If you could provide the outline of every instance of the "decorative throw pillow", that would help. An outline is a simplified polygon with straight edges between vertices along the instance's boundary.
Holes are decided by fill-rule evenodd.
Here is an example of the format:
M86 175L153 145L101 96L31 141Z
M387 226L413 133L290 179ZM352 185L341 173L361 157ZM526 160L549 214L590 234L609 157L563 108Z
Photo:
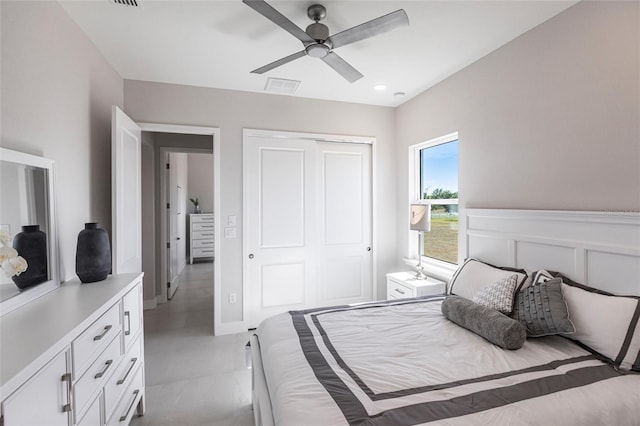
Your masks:
M518 290L528 277L524 270L506 267L497 267L472 258L466 260L458 269L452 278L448 291L451 294L457 295L472 300L477 292L481 291L489 283L493 283L515 274L518 278Z
M470 300L457 296L449 296L441 303L441 310L445 317L458 325L471 331L492 343L505 349L514 350L522 347L526 339L526 332L524 327L518 322L502 314L497 311L475 303Z
M523 289L516 294L514 310L512 317L517 320L525 326L528 337L537 337L549 335L574 333L576 329L569 317L569 311L562 292L562 279L554 278L547 281L540 280L536 283L537 272L533 277L534 285Z
M578 342L608 362L623 369L636 371L640 372L640 298L631 296L615 296L569 280L562 277L563 282L562 289L576 332L568 337Z
M513 274L498 281L484 288L473 296L473 302L498 311L505 314L509 314L513 311L514 298L518 283L518 276Z
M531 278L532 284L533 285L534 285L546 282L553 279L554 275L550 272L545 270L539 270L534 272L531 274L532 280Z

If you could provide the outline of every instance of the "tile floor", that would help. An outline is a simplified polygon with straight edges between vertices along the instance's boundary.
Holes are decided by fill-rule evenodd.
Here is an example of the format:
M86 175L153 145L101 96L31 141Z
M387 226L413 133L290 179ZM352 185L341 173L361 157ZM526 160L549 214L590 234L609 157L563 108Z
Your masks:
M251 380L250 373L245 364L245 345L249 337L248 333L213 337L213 288L212 283L213 263L197 263L193 265L187 265L181 276L181 284L171 301L153 310L144 310L146 379L146 412L144 416L132 419L131 426L151 425L155 426L172 425L188 426L207 425L252 426L254 422L251 407Z

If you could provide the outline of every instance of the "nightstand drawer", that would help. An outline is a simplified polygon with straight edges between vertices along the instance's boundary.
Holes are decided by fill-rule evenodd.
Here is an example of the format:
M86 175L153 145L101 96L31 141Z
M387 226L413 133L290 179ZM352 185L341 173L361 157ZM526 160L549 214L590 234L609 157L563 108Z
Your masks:
M210 248L214 246L214 240L212 239L209 239L205 240L193 240L192 243L192 248L196 249L201 248Z
M193 223L192 231L212 231L214 228L214 223L212 222L204 222L202 223Z
M387 298L396 299L415 297L416 293L415 289L406 286L394 281L389 280L387 287Z
M397 299L435 295L444 294L446 287L445 282L429 277L422 279L415 278L415 272L407 272L387 273L387 299Z

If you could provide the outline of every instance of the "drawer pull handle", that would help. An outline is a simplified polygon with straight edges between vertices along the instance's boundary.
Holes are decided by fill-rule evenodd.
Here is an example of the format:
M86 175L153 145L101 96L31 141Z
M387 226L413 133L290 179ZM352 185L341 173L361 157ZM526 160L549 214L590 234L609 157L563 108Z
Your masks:
M207 245L213 244L215 242L211 241L201 241L200 243L204 245L206 244Z
M137 358L135 357L130 360L131 364L123 378L122 378L117 381L117 385L120 385L124 383L135 365L137 361Z
M67 400L67 404L63 405L62 410L62 412L71 412L72 410L71 399L71 373L66 373L61 377L61 381L66 382L67 382L66 388Z
M103 370L95 374L94 378L97 379L103 377L103 376L107 371L109 369L113 362L112 360L108 360L105 362L105 366Z
M103 332L99 335L96 336L92 339L95 341L101 340L108 332L112 327L112 325L107 325L106 327L105 325Z
M130 412L133 407L138 395L140 391L141 390L136 389L135 391L134 389L133 396L134 396L125 414L119 418L119 422L122 422L126 420L129 415Z
M405 293L406 292L400 289L396 288L395 287L395 291L399 293L404 295Z
M124 333L126 335L130 335L131 331L131 324L130 313L129 311L125 311L124 314L127 320L127 328Z

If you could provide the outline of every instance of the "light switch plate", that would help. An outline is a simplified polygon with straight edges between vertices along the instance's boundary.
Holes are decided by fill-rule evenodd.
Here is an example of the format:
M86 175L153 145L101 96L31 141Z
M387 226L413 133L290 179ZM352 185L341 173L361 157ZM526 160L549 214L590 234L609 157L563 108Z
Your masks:
M224 232L225 239L226 238L236 238L236 228L234 227L225 227Z
M229 215L228 218L228 226L236 226L236 216L234 215Z

